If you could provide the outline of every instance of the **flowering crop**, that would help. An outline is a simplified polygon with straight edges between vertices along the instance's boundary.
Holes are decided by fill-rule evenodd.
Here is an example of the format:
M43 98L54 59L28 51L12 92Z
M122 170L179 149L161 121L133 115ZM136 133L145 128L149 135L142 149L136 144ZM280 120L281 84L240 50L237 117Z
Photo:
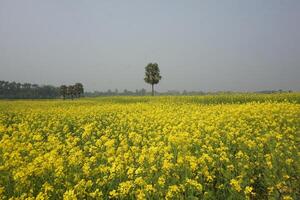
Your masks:
M261 98L263 101L257 102L258 96L254 96L255 102L249 101L241 94L242 98L233 104L226 104L215 101L207 106L209 99L218 99L213 97L157 97L122 97L87 99L75 101L0 101L0 199L148 199L297 199L300 195L300 103L290 101L289 96L283 97L274 95L271 100ZM231 99L230 95L223 95L227 99Z

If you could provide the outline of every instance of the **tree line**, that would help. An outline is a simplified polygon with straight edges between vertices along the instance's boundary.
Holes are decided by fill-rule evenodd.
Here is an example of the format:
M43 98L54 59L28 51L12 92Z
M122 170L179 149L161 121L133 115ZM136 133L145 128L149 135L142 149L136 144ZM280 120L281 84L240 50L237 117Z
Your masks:
M57 98L62 97L63 99L70 98L70 99L79 98L84 95L84 89L82 83L77 83L73 85L62 85L59 87L48 85L42 85L27 83L23 83L4 81L0 81L0 98L17 99L46 99ZM152 90L152 96L154 96L154 85L159 83L162 77L160 75L160 71L157 63L149 63L145 68L145 74L144 81L149 84L151 84ZM136 90L135 93L124 89L123 95L137 95L141 96L146 95L146 89ZM112 92L109 90L108 92L101 95L101 93L97 92L100 96L122 95L122 93L118 93L118 91Z
M0 98L3 99L50 99L59 98L61 97L65 99L65 98L69 98L73 99L74 98L80 97L83 95L84 91L83 85L80 83L76 83L75 85L67 86L56 87L51 85L41 85L29 83L10 82L8 81L0 80ZM63 92L62 90L63 87Z
M120 91L117 89L113 90L109 89L106 91L99 91L89 92L85 92L85 96L88 97L106 96L143 96L148 95L150 94L146 91L147 90L143 88L141 89L137 89L134 91L133 91L126 89L122 90L124 91Z
M64 99L68 98L70 99L79 98L83 96L93 97L102 96L143 96L152 94L161 95L185 95L183 96L192 95L211 95L229 93L234 93L230 91L209 92L195 91L187 91L185 90L182 92L175 90L170 90L166 92L158 92L154 90L154 85L158 84L162 78L160 74L160 70L157 63L149 63L145 68L145 72L144 81L151 85L151 93L147 92L144 88L140 90L131 91L126 89L120 93L117 88L114 91L110 89L104 92L99 91L89 92L84 92L84 88L81 83L77 83L73 85L62 85L59 87L48 85L40 85L28 83L21 83L5 81L0 81L0 98L13 99L43 99L60 98L60 97ZM278 93L293 92L290 90L286 91L282 90L267 90L265 91L258 91L253 93L263 93L267 94L274 93Z
M62 99L71 98L73 100L75 98L80 98L84 93L84 89L82 84L81 83L77 83L74 85L68 85L70 86L62 85L60 87L60 95L64 98Z
M48 99L55 98L59 97L59 88L49 85L43 85L41 86L36 84L26 83L20 83L13 81L14 82L4 81L0 80L0 98L13 99Z

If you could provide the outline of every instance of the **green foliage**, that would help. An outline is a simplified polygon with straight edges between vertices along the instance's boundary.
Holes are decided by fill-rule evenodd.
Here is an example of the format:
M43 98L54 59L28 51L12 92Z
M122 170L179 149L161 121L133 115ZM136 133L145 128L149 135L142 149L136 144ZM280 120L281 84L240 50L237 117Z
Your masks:
M55 98L59 97L60 89L56 87L49 85L40 85L28 83L23 83L4 81L0 81L0 99L43 99L47 98L48 99Z
M152 85L152 95L154 95L154 90L153 86L154 84L158 84L161 79L162 78L160 74L160 70L157 63L149 63L145 68L145 76L144 80L147 84L148 83Z
M65 99L67 95L67 86L65 85L61 85L60 88L60 95L64 97L62 98Z

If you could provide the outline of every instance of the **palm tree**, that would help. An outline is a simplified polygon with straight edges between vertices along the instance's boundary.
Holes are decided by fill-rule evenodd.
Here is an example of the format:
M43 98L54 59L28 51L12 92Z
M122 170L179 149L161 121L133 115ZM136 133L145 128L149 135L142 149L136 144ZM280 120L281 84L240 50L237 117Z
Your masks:
M145 82L151 84L152 88L152 96L154 96L154 84L158 84L162 77L160 75L160 71L157 63L149 63L145 68L145 79L144 77Z

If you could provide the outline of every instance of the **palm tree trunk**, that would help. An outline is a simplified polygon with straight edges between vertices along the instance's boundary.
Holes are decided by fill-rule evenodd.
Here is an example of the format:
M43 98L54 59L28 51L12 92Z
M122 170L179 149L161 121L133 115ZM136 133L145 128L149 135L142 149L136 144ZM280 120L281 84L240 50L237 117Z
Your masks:
M154 96L154 84L152 84L152 96Z

